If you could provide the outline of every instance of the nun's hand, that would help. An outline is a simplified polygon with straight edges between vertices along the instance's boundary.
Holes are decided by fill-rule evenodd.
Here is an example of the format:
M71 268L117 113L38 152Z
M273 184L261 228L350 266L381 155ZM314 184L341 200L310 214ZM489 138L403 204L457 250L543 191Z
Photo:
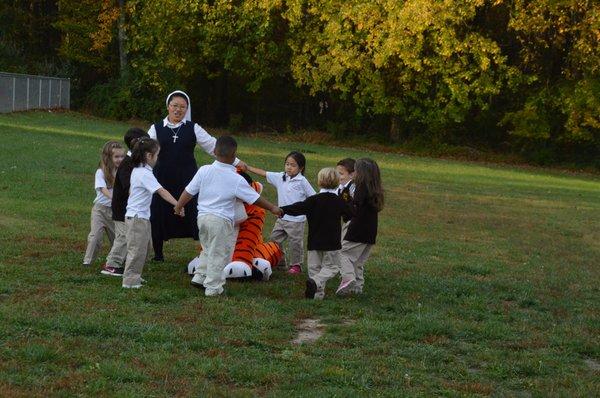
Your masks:
M240 160L236 166L238 168L243 172L246 172L248 167L248 165L244 162Z

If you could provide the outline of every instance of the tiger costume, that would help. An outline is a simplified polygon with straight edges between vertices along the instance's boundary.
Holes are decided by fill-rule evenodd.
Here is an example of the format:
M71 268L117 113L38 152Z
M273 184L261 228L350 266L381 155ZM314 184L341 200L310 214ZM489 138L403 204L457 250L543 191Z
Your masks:
M231 262L223 269L223 277L227 279L239 279L268 280L272 273L271 264L278 264L283 256L283 253L279 245L275 242L263 242L263 237L262 233L266 214L265 210L255 205L243 203L247 218L239 224L239 231ZM197 265L198 257L188 264L188 272L192 275ZM250 185L260 194L263 188L261 183L251 180ZM241 173L247 180L251 177Z

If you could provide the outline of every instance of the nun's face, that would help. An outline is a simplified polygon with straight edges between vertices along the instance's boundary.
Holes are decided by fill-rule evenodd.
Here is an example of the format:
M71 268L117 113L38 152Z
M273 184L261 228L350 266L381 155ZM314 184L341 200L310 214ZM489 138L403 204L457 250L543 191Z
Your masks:
M180 122L184 117L186 113L187 109L187 103L183 98L179 97L173 97L170 101L168 107L168 115L169 121L175 124Z

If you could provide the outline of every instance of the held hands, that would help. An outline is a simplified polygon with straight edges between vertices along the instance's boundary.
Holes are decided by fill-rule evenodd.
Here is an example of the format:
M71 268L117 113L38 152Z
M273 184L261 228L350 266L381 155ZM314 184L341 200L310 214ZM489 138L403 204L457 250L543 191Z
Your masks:
M270 210L271 212L279 218L282 218L284 214L284 213L281 208L277 207L278 206L273 206Z
M240 160L236 166L238 168L243 172L246 172L248 169L248 165L244 162Z
M181 217L185 217L185 211L184 207L178 208L176 205L174 208L174 214L175 214Z

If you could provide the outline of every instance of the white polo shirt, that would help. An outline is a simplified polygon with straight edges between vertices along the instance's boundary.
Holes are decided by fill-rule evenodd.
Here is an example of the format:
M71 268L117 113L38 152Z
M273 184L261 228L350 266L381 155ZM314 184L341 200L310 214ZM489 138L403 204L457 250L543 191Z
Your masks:
M279 207L293 204L300 201L304 201L308 197L313 195L316 193L306 178L300 173L292 178L287 174L284 182L283 177L285 173L279 172L266 172L266 178L269 183L276 187L278 198L278 205ZM305 215L297 216L292 216L285 214L282 220L297 222L303 222L307 219Z
M93 203L96 204L96 203L104 206L111 207L111 199L105 196L102 192L102 188L107 188L112 195L112 188L108 188L105 178L104 172L100 169L97 169L95 176L95 183L94 187L96 192L96 197Z
M234 222L235 214L235 204L237 198L248 204L252 204L258 200L260 196L255 190L251 188L247 181L236 172L236 168L232 165L223 163L215 160L212 164L203 166L199 169L191 181L185 189L190 195L194 195L198 194L198 216L205 214L211 214Z
M152 172L152 167L145 165L142 167L136 167L132 170L130 182L130 193L127 204L125 217L135 217L150 220L150 208L153 194L162 187Z

